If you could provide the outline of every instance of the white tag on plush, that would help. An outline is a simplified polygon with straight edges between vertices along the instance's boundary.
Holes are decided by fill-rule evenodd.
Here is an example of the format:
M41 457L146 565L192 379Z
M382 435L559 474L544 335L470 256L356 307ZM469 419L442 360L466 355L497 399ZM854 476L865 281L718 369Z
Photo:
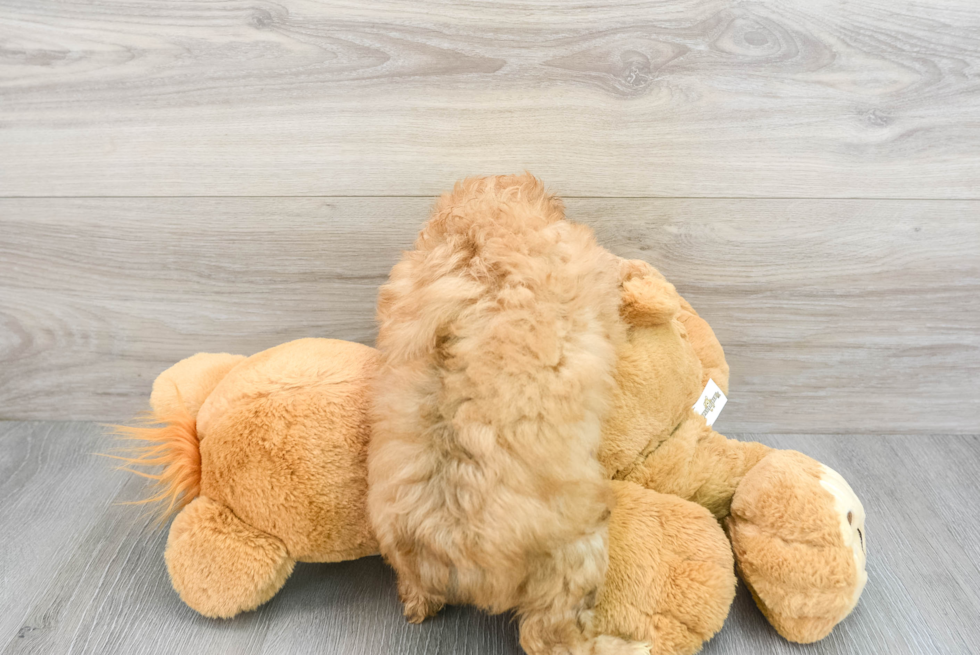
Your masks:
M703 416L709 426L713 425L727 401L727 397L713 380L709 380L697 403L693 407L694 411Z

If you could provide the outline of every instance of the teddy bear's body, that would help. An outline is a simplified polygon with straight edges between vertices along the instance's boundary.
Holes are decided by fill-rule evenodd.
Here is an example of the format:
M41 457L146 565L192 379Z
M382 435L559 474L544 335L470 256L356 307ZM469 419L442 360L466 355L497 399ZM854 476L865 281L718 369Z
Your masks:
M184 448L170 457L170 466L197 469L182 488L185 502L171 526L165 557L172 583L184 601L205 616L228 618L266 602L282 587L297 561L328 562L359 558L379 552L366 513L366 456L369 431L368 393L379 362L378 351L360 344L326 339L300 339L248 357L201 353L176 364L157 378L150 401L155 415L167 427L137 430L135 436L174 443L178 426L199 443L199 448ZM734 594L733 560L725 536L709 512L692 503L617 481L613 486L618 502L612 513L609 580L597 600L599 623L608 634L628 634L657 643L655 654L691 653L721 628Z
M365 514L367 484L365 458L370 431L367 419L368 390L377 367L378 354L373 348L349 342L326 339L303 339L283 344L250 357L201 353L185 360L158 376L150 400L157 417L170 417L187 406L199 446L198 485L187 490L193 500L179 512L171 528L166 557L173 584L187 603L207 616L228 617L256 607L280 589L296 562L334 562L372 555L379 551ZM174 463L192 466L196 453L187 451Z
M728 365L711 329L660 274L643 262L620 261L620 310L628 334L617 350L616 383L597 456L607 473L616 502L609 520L609 566L595 600L593 628L597 633L649 642L655 655L692 653L721 628L734 594L736 565L765 615L779 632L793 641L812 641L826 635L853 607L865 583L863 509L843 478L802 454L728 439L714 431L692 407L709 379L728 392ZM157 377L150 400L158 427L124 430L152 445L128 461L136 465L163 465L161 498L180 511L172 523L165 556L173 585L186 603L206 616L231 617L269 600L288 578L296 561L332 562L379 552L366 512L367 482L366 455L372 429L367 410L382 355L371 347L328 339L302 339L250 356L201 353L178 363Z

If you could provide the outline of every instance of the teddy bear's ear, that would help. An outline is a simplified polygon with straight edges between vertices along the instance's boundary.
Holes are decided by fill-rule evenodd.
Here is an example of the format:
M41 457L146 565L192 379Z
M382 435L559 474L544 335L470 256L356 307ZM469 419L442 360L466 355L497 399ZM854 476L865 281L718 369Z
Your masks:
M626 322L634 326L657 326L668 322L680 311L680 299L673 285L666 280L661 274L648 264L640 260L624 260L620 267L621 289L621 315Z

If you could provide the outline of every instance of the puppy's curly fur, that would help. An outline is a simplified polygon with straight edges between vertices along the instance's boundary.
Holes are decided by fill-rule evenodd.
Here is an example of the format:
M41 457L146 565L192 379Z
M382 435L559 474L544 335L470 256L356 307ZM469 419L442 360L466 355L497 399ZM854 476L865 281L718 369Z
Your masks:
M467 179L441 198L414 246L392 270L389 282L379 290L379 347L385 359L373 395L373 433L368 456L370 517L383 554L396 570L406 617L415 623L435 613L446 603L473 603L495 613L515 608L521 620L521 644L528 653L649 653L647 645L590 634L591 607L607 566L607 524L613 497L596 455L602 422L612 391L616 347L624 337L619 314L619 260L597 245L590 229L565 221L561 202L545 192L540 182L527 175Z

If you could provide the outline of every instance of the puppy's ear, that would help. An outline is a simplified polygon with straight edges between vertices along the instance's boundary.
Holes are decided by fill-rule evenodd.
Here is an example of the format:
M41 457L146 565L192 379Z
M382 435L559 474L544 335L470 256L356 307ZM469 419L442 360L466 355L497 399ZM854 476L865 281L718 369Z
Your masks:
M666 280L661 274L648 264L640 260L623 260L620 268L621 290L621 301L620 312L622 317L628 324L639 327L661 325L670 321L680 311L680 299L673 285Z

